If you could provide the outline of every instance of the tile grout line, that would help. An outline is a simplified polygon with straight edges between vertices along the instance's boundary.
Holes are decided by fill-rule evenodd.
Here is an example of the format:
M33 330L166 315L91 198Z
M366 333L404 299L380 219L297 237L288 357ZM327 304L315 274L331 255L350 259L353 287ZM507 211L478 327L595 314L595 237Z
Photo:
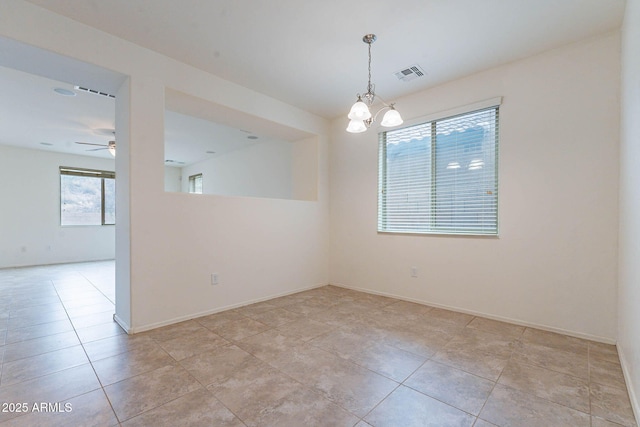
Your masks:
M360 417L353 413L348 409L343 406L339 403L323 395L312 387L305 384L283 371L279 368L273 365L268 361L262 359L251 352L246 350L234 343L238 348L254 357L262 363L267 365L281 374L313 393L323 398L347 412L355 417L360 421L364 421L364 417ZM304 346L308 345L317 348L319 348L314 346L309 342L318 337L313 338L307 342L303 340L298 337L293 337L300 341L300 346ZM270 330L280 333L274 326ZM332 332L331 330L326 333ZM249 336L244 338L250 338ZM262 332L267 332L266 330ZM321 334L321 336L325 334Z
M204 384L197 378L189 372L187 368L182 365L181 361L176 361L179 366L187 372L195 381L201 385L202 389L211 395L215 399L225 408L230 412L239 420L246 426L246 424L242 418L232 410L225 405L212 391L207 388L208 386ZM167 402L157 407L149 409L149 410L135 416L131 418L133 418L157 408L165 405L170 402ZM217 347L219 348L226 347L230 345L236 345L234 344L230 343ZM184 395L170 401L172 402L184 396ZM212 383L208 385L212 385ZM168 356L172 357L171 355Z
M113 410L116 415L116 419L121 423L125 422L161 407L167 404L183 397L190 393L195 392L196 390L176 397L157 406L155 406L121 421L107 396L105 388L143 375L148 374L163 367L156 368L141 372L129 377L121 379L111 384L104 385L96 373L96 375L108 400ZM173 360L174 364L170 365L165 365L162 367L170 366L179 367L185 371L189 376L201 386L204 391L211 392L181 364L179 360L175 359L161 344L158 339L151 337L149 339L155 343L161 351L162 351ZM114 357L133 351L134 350L129 350L110 357ZM220 403L231 412L239 419L241 419L221 402ZM219 347L224 347L230 344L228 343ZM219 401L213 394L211 395ZM108 358L99 359L103 360Z
M588 413L559 402L549 399L527 391L520 390L510 386L500 384L504 387L507 387L538 398L569 409L585 414L589 417L591 423L592 414L591 413L591 397L590 388L591 390L589 355L589 347L587 347L587 377L586 381L589 391L589 411ZM526 365L537 367L561 374L581 381L585 381L585 379L567 373L554 370L533 363L525 362L516 362ZM556 348L547 346L543 344L538 344L552 351L565 351ZM509 362L517 351L513 349ZM496 382L497 385L502 373ZM527 327L525 329L532 329Z
M459 408L450 404L443 402L438 399L432 397L427 394L414 389L406 385L406 383L415 373L418 370L426 363L430 361L434 361L434 363L442 363L448 366L446 362L440 362L433 359L437 353L437 351L424 361L424 362L410 374L400 382L390 379L398 384L391 392L384 397L366 414L362 417L356 416L349 411L344 408L343 409L354 416L361 421L366 422L364 419L367 416L384 401L389 398L389 396L397 390L403 385L409 389L414 390L418 393L428 396L433 399L439 401L448 406L450 406L461 411ZM589 386L589 410L588 415L590 420L589 424L593 424L592 408L591 389L592 385L597 385L591 381L592 362L598 361L601 359L592 357L596 351L592 351L591 345L588 345L587 350L587 382ZM497 379L493 381L493 386L479 412L475 419L474 423L478 422L480 414L486 407L488 401L491 396L494 392L497 385L503 376L505 372L506 367L512 362L516 363L515 358L516 353L519 353L515 347L512 347L509 357L506 363L500 372ZM71 321L73 331L83 348L85 355L91 364L95 375L99 382L105 396L114 414L116 420L120 421L119 420L111 402L106 394L105 386L101 382L93 365L93 361L89 360L88 354L85 347L85 343L81 341L75 326ZM469 324L477 317L473 317L461 330L457 330L451 334L447 342L439 348L441 349L447 346L457 336L465 331L465 329L469 328ZM313 340L321 336L329 334L333 331L337 330L341 327L337 327L330 325L333 329L320 335L313 338L312 340L306 341L306 343L312 346L316 346L312 344ZM355 365L387 378L386 375L381 374L374 370L361 365L348 359L343 359L349 361ZM148 412L152 410L160 407L170 402L172 402L178 399L183 396L179 396L169 401L141 413L142 414L137 414L133 417L128 419L134 418L134 417ZM545 398L541 398L541 399L557 405L565 407L571 409L575 411L581 412L564 404L558 403L551 400ZM228 408L214 395L212 396L223 405L222 406L231 412L239 420L244 423L235 413ZM277 327L267 325L269 329L259 332L255 335L261 334L267 331L276 330L277 332ZM314 393L318 395L323 396L321 393L310 387L302 384L305 388L310 390ZM196 382L206 389L206 387L199 381L189 372L187 371L190 377L194 378ZM179 361L173 358L175 364L181 367L186 370ZM319 348L340 357L339 355L330 350L327 350L321 347L317 347ZM288 377L288 375L282 371L277 368L270 365L279 372ZM521 338L527 328L525 328L521 334L520 338L513 339L516 342ZM68 314L66 305L62 303L68 318L70 319ZM196 322L196 323L209 330L212 330L197 322L196 318L191 320L196 320ZM330 401L339 407L343 408L339 403L329 400ZM166 353L167 351L163 347L159 345L159 342L154 339L154 340ZM541 366L534 364L531 365L541 368L546 369L544 366ZM55 288L59 299L61 299L60 295L57 291L57 288ZM4 356L0 362L4 365ZM470 375L479 376L470 372L467 372ZM251 316L241 315L244 317L252 318ZM81 396L90 392L86 392L77 396ZM535 394L531 394L532 398L533 396L540 397ZM4 331L6 337L8 329ZM562 373L572 377L574 375ZM528 365L530 362L521 362ZM548 347L552 350L558 350L554 348ZM327 308L322 311L330 310L330 308ZM492 331L485 331L481 329L481 331L486 332L490 332ZM452 366L455 369L459 369L458 367ZM251 338L248 336L243 338ZM295 320L290 322L290 323L295 322ZM249 352L248 353L253 355L253 353ZM503 384L504 387L509 387L507 386ZM492 332L494 333L498 334L498 332ZM238 343L234 341L235 345ZM463 411L463 412L469 413L467 411ZM466 372L466 371L461 370L462 372ZM276 308L282 308L281 306ZM242 342L242 338L241 340L238 342ZM390 347L398 348L394 346ZM514 390L518 390L516 387ZM215 330L212 332L216 333ZM95 287L92 283L91 285ZM299 382L294 379L294 381ZM170 357L174 356L169 355ZM556 372L551 370L549 371ZM324 322L321 323L325 324ZM603 359L605 361L607 360Z
M91 285L92 286L109 301L113 303L115 307L115 301L111 301L111 299L99 288L93 283L90 279L80 272L77 273L86 279Z
M389 393L382 398L376 405L361 418L361 420L368 423L369 422L364 419L369 415L379 406L397 390L403 385L399 383L398 383L396 387Z
M4 372L5 365L4 358L4 354L6 343L2 346L3 348L2 362L0 372L0 386L3 386L1 379ZM43 377L48 375L66 370L65 369L51 373L42 375L26 380L21 381L17 383L5 385L8 386L17 385L21 383ZM61 300L54 283L52 279L47 279L46 281L51 283L56 293L57 298L59 299L64 309L64 305ZM11 421L13 419L18 418L21 416L27 416L29 413L25 412L20 415L1 422L3 423ZM13 294L11 297L11 307L13 307ZM5 332L5 341L6 339L6 334L8 334L8 323L7 328ZM68 319L68 314L65 308L65 313ZM28 340L24 340L19 342L30 341ZM24 358L17 360L22 360L26 358ZM66 369L71 369L70 367ZM77 397L74 396L70 398ZM10 313L11 309L10 307Z
M238 345L244 338L250 338L255 335L251 335L238 340L233 340L223 347L233 345L255 358L261 363L268 366L297 384L315 394L328 400L348 413L353 415L361 421L360 417L352 413L337 402L323 396L311 387L299 381L277 367L255 355L252 352L245 349ZM196 381L203 385L204 389L211 393L213 397L217 400L244 424L246 425L245 421L236 413L225 405L212 391L208 389L208 386L215 384L215 382L208 385L205 385L195 377ZM256 335L263 333L270 331L279 331L274 327L270 326L268 330L263 331ZM304 345L309 344L301 339L300 345ZM223 380L223 381L232 377L231 375Z
M111 401L108 396L104 387L90 358L85 347L85 343L81 339L77 331L76 325L72 322L64 302L60 296L57 288L54 282L53 286L61 302L67 315L69 321L86 357L89 364L104 395L107 400L115 418L120 425L120 420L117 414L114 409ZM72 398L79 397L77 396L73 396Z

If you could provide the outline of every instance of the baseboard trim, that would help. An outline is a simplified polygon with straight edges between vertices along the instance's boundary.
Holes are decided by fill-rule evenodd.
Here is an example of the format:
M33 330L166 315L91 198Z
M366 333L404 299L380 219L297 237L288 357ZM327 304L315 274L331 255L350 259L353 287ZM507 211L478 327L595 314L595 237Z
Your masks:
M331 285L343 288L371 294L389 297L401 300L444 309L477 316L521 326L533 328L557 333L574 337L598 342L615 345L616 341L612 339L604 337L572 331L545 325L514 319L462 308L412 298L400 295L385 292L381 292L368 289L350 286L338 283L331 283Z
M628 364L625 356L624 347L619 343L616 345L626 385L627 392L628 392L631 405L636 421L640 420L640 402L635 392L635 385L632 380L628 367Z
M248 305L273 299L321 287L328 285L324 283L281 293L259 298L225 306L173 318L168 320L130 328L130 334L134 334L185 321L195 319L209 315L241 307Z
M130 326L120 318L114 312L113 316L113 320L128 334L132 334Z
M524 321L477 311L408 297L391 293L375 291L374 290L346 285L338 283L331 283L330 285L346 289L349 289L365 293L389 297L397 299L468 314L513 324L515 325L533 328L603 343L615 345L616 341L609 338L592 335L536 323ZM177 317L160 322L135 327L131 327L116 316L114 314L114 319L127 333L132 334L143 332L165 326L225 311L264 301L313 289L328 285L326 284L317 284L311 286L281 293L275 294L238 303Z
M0 270L18 269L38 267L42 267L57 266L69 264L77 264L98 262L115 261L115 258L104 258L106 259L99 258L101 259L89 260L82 260L54 261L42 263L32 264L4 265L0 266Z

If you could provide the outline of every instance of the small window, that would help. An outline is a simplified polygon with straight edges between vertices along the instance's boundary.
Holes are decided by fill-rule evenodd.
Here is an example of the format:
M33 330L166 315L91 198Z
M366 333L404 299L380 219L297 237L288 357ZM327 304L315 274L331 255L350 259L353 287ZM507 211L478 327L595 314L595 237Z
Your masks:
M498 235L498 120L500 107L496 106L403 128L380 133L378 231L384 232L480 235Z
M86 225L115 225L115 172L64 167L60 168L61 226Z
M189 177L189 193L200 194L202 194L202 174L198 174L190 176Z

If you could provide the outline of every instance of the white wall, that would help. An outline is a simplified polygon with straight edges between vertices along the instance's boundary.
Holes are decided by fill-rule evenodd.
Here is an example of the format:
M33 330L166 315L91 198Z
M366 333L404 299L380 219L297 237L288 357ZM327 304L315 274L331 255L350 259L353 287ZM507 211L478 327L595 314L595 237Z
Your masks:
M22 266L111 259L115 257L115 226L84 226L64 227L60 226L60 183L59 166L78 167L114 171L114 160L72 155L0 145L0 198L1 202L0 217L0 268Z
M170 192L178 192L182 191L182 168L165 166L164 183L164 187L165 191Z
M501 238L485 239L378 235L375 230L377 143L375 133L346 135L344 119L335 122L331 152L331 217L328 197L328 143L326 121L301 110L19 0L0 1L0 35L120 72L131 77L118 95L118 186L118 215L117 272L119 301L116 312L130 330L136 331L234 305L328 282L329 222L331 218L331 281L606 340L616 339L616 287L618 136L619 38L614 34L507 65L398 100L398 108L407 119L502 95L500 194ZM164 191L163 142L164 93L166 87L278 124L318 135L318 195L317 202L233 197L196 197ZM221 285L209 286L209 274L219 272ZM409 266L418 266L419 279L409 278Z
M292 143L284 141L265 141L236 150L218 155L211 158L182 168L182 192L188 192L189 184L189 176L202 173L203 183L203 194L212 194L234 196L261 197L285 199L292 199Z
M203 172L203 193L232 196L260 197L316 201L318 196L318 141L316 137L292 142L284 141L270 141L247 147L181 168L165 168L165 192L188 192L188 177Z
M118 156L116 160L118 217L116 256L116 316L127 329L134 332L278 294L287 293L328 282L328 239L327 122L322 118L81 24L20 0L5 0L0 3L0 36L19 41L116 71L130 77L116 98L116 127L118 131ZM166 87L236 111L261 121L299 130L307 134L318 135L318 196L316 202L216 196L198 197L164 191L164 99ZM212 272L220 273L220 286L209 285Z
M640 170L638 166L640 162L640 0L627 0L622 36L621 135L620 164L620 204L619 281L618 297L619 309L618 336L618 347L636 419L640 419L640 234Z
M319 183L318 140L316 137L293 142L292 187L292 199L314 201L318 198Z
M330 278L332 283L383 293L610 342L616 340L617 208L619 117L619 34L611 34L512 63L397 100L397 108L407 120L499 96L504 96L500 113L499 238L486 238L377 234L376 229L377 181L377 135L374 129L362 134L345 133L346 118L335 119L330 150L331 238ZM418 268L418 278L409 277L412 265Z
M314 201L318 200L318 142L316 137L293 142L281 141L271 141L247 147L181 168L165 168L165 191L173 192L178 191L189 193L189 176L203 173L203 193L230 196L265 197L279 199L288 199Z

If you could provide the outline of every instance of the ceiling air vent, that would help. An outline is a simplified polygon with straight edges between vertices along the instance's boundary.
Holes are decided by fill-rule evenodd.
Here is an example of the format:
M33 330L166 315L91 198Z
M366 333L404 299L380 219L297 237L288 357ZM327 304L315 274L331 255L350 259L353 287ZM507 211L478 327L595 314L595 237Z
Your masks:
M425 72L419 65L415 64L400 71L394 73L395 76L400 80L407 82L416 79L416 78L424 76Z
M115 95L110 94L96 90L88 88L77 86L73 87L77 90L102 96L110 98L115 99Z

